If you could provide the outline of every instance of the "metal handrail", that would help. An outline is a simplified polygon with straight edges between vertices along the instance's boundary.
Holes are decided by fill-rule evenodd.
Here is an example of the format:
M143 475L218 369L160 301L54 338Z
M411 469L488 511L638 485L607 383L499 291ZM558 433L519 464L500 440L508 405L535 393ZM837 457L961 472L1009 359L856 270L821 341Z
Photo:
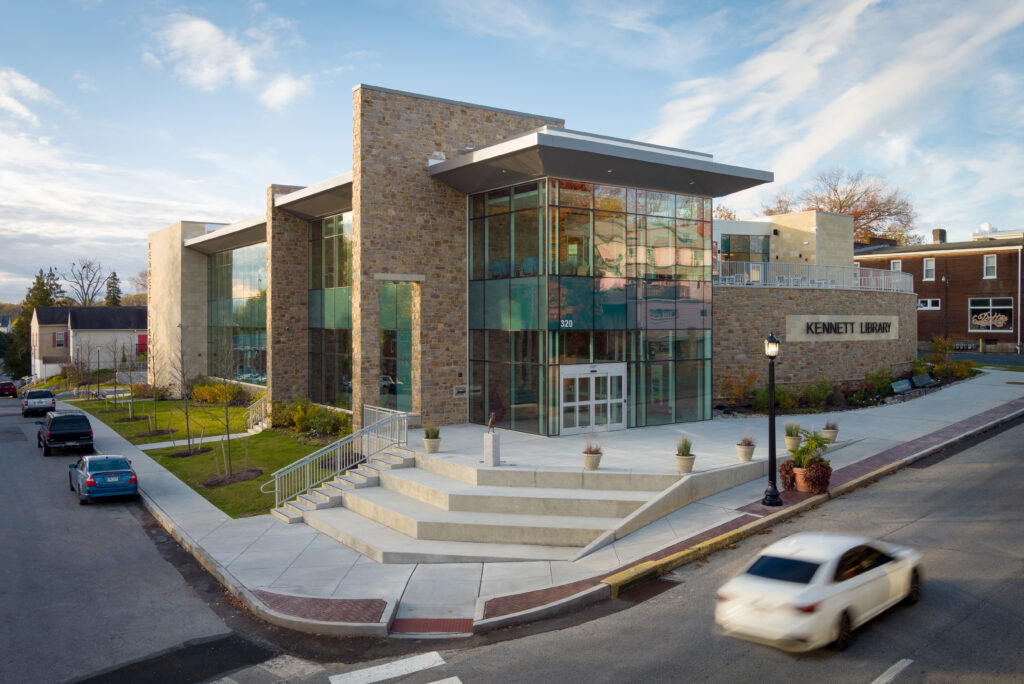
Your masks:
M360 464L391 447L407 445L408 413L391 413L385 417L273 473L268 481L260 487L261 493L275 493L275 507L316 487L339 474Z
M803 263L717 261L712 279L714 285L725 286L756 286L801 288L863 290L910 293L914 291L912 274L896 271L846 266Z
M245 412L246 431L251 431L257 426L261 425L267 420L269 405L266 394L248 406Z

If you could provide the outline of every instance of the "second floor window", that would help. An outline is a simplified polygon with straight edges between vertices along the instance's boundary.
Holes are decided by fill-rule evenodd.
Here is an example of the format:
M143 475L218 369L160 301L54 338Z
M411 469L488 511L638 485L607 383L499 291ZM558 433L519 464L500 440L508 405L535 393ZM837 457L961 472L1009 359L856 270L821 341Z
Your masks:
M902 270L901 265L901 260L890 260L890 267L891 271L895 272L899 272Z
M989 255L984 255L984 265L983 278L996 278L996 255L991 254Z
M935 281L935 258L925 258L923 261L923 280L928 281Z
M53 335L53 348L60 348L65 347L65 338L66 332L54 332Z

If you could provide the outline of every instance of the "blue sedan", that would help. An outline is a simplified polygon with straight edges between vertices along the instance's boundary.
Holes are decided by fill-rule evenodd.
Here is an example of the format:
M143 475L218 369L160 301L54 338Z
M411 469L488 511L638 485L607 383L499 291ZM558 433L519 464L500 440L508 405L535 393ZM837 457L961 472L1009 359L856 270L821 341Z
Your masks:
M96 498L114 496L127 496L138 497L138 480L129 460L121 456L109 455L89 455L81 457L75 464L69 464L69 488L79 496L79 503L83 505Z

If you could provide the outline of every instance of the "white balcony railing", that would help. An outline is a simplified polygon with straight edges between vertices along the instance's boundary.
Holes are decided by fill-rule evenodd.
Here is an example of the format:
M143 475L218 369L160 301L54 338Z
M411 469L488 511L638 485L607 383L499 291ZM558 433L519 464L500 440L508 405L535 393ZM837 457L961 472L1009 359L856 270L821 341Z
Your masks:
M715 286L754 286L884 291L891 292L913 292L913 275L904 272L848 266L769 262L718 261L712 279Z

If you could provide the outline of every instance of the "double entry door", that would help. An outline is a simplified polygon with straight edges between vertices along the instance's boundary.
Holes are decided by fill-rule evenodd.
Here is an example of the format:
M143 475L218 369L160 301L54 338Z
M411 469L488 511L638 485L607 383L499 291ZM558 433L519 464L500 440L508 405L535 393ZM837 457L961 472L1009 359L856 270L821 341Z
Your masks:
M626 376L627 364L623 363L608 364L560 365L560 414L561 418L560 435L566 435L624 429L626 425Z

